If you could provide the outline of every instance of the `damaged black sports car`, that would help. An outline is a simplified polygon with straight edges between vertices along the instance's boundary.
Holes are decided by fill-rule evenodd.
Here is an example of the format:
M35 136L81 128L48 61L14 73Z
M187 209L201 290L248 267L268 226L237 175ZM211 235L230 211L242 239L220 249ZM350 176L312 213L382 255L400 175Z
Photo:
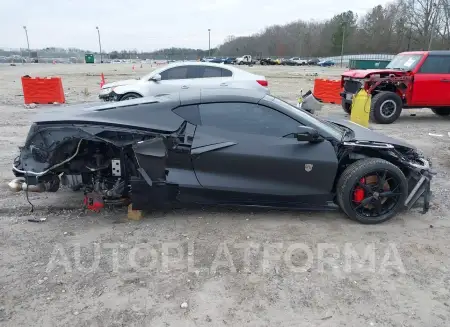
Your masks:
M16 177L9 185L16 190L56 192L61 184L85 192L85 203L91 210L98 210L106 204L128 200L135 209L146 209L185 203L264 206L310 210L323 209L341 209L349 217L363 223L373 224L388 220L404 209L410 209L422 196L425 213L429 205L431 172L430 163L411 146L348 121L318 118L277 98L254 91L235 89L208 89L187 91L154 98L142 98L116 103L67 107L41 114L32 125L25 143L13 165L13 171Z

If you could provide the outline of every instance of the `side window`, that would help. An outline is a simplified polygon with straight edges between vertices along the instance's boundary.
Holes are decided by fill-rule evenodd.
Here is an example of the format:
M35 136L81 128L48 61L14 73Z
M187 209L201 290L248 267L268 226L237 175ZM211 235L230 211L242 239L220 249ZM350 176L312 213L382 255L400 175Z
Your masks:
M230 77L232 76L232 72L230 70L226 69L221 69L222 73L222 77Z
M430 55L432 56L428 56L424 63L421 67L419 73L438 74L450 74L450 56L436 56Z
M201 121L199 111L198 105L189 105L185 106L181 106L173 109L172 111L176 114L184 119L188 122L194 125L201 125Z
M204 66L203 69L203 71L201 75L202 78L206 78L221 77L222 75L221 68Z
M160 74L162 80L169 80L184 79L188 78L188 67L186 66L178 66L180 67L176 67L168 69L164 71Z
M302 124L282 113L270 108L256 104L248 103L212 103L210 104L203 104L199 105L201 121L203 126L210 126L229 131L249 134L253 134L278 137L286 136L296 132L297 127Z

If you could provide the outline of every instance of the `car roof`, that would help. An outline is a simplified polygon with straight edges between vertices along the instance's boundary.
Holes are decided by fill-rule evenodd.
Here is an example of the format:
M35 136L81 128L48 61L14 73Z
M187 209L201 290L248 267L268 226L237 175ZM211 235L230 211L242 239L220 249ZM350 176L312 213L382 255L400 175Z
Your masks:
M257 90L252 90L241 88L209 88L205 89L190 90L186 92L180 92L180 104L183 105L198 103L225 102L244 102L257 103L267 94Z
M236 70L236 68L232 66L216 63L207 62L195 61L179 61L181 62L176 62L168 64L163 68L170 68L180 66L204 66L213 67L224 68L232 70Z
M445 55L450 56L450 51L448 50L432 50L434 51L429 51L429 56L438 55Z
M151 96L116 102L98 103L100 102L91 103L87 103L79 105L72 105L71 108L88 108L91 110L99 111L114 108L128 107L142 104L163 103L167 103L168 107L175 107L181 105L197 104L215 102L246 102L257 103L266 95L263 91L240 88L214 88L200 89L201 88L172 93L156 97Z
M450 51L448 50L434 50L430 51L409 51L398 53L404 55L410 54L408 55L415 55L413 54L420 55L427 54L427 52L429 56L438 55L449 55L450 57Z

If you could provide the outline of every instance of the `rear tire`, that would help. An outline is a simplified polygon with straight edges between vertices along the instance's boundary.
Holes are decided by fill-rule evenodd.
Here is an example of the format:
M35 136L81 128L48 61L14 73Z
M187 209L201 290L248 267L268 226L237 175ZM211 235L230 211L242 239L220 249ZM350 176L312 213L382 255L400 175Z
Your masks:
M450 107L444 107L446 108L441 108L431 109L433 113L439 116L449 116L450 114Z
M336 186L337 200L338 205L344 212L350 218L364 224L376 224L381 223L390 219L405 208L404 203L408 194L408 182L402 171L396 166L386 160L377 158L369 158L359 160L347 167L340 177ZM354 189L362 177L378 172L384 172L386 171L398 181L398 188L395 193L402 193L398 197L398 199L394 206L387 212L376 217L369 217L360 213L355 209L352 197Z
M392 123L397 120L400 115L402 110L403 104L402 100L399 95L393 92L384 91L377 94L373 97L371 101L371 105L370 118L377 123L382 124L388 124Z
M135 93L127 93L123 95L120 99L120 101L123 101L133 99L139 98L143 97L139 94Z

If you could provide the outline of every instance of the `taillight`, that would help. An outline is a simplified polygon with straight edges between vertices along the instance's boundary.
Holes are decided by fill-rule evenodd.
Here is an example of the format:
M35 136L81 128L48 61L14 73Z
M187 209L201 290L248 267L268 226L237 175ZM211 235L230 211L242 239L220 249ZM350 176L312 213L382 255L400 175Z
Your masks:
M258 82L261 86L265 87L268 87L268 81L266 80L257 80L257 84Z

